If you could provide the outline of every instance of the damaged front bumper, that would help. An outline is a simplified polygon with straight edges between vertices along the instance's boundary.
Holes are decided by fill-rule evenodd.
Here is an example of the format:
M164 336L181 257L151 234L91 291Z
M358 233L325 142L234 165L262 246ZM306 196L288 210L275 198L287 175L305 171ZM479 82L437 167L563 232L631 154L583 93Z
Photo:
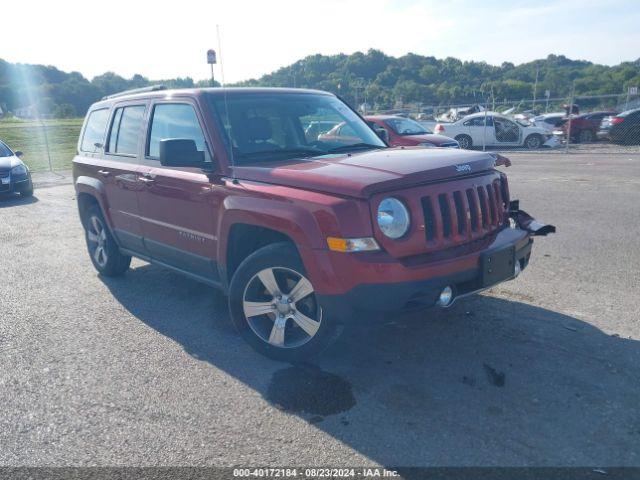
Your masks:
M518 201L511 201L509 211L511 228L504 228L498 232L492 242L481 250L436 261L408 267L400 262L374 265L376 271L384 269L385 273L378 282L364 282L341 294L333 295L316 294L324 312L342 323L362 323L367 324L389 321L390 315L437 306L446 307L458 299L481 291L518 276L528 265L531 256L534 236L543 236L555 232L555 226L542 224L520 209ZM449 291L447 302L443 302L442 298L444 291ZM399 279L394 281L389 278Z
M556 233L556 227L552 225L544 224L537 221L528 214L519 208L519 200L512 200L509 205L509 216L515 221L517 226L528 232L534 236L545 236L551 233Z

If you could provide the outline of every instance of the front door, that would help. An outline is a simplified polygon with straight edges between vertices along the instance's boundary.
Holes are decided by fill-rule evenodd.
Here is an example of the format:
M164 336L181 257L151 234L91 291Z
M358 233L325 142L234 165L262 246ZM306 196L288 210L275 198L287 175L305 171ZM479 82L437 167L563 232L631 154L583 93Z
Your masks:
M521 129L516 122L503 117L494 117L495 135L496 145L520 145L522 141Z
M163 167L159 161L159 140L175 138L194 140L199 150L204 152L205 162L211 162L211 156L203 132L201 120L196 105L186 102L159 102L152 105L147 130L147 137L141 182L145 185L139 194L140 219L142 224L145 246L153 259L215 283L219 281L215 255L217 250L216 221L220 198L208 177L201 169L188 167Z

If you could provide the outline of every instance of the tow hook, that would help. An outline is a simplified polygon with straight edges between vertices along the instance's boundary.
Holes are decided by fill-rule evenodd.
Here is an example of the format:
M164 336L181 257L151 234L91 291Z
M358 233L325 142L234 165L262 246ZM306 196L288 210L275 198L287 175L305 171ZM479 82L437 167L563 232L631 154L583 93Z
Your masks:
M540 223L528 214L525 212L519 209L519 200L514 200L509 202L509 214L514 220L519 227L530 233L534 236L545 236L551 233L556 233L556 226Z

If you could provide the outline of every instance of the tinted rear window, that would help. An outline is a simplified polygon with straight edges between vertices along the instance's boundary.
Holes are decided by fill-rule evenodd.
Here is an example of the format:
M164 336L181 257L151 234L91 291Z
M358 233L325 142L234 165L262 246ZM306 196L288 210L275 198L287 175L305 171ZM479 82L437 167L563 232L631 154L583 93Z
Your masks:
M138 147L145 107L142 105L136 105L117 108L113 120L109 137L108 153L127 155L136 155L138 152Z
M108 109L102 109L98 110L94 110L89 114L82 140L80 150L86 152L96 152L100 149L94 145L97 143L102 144L109 113Z

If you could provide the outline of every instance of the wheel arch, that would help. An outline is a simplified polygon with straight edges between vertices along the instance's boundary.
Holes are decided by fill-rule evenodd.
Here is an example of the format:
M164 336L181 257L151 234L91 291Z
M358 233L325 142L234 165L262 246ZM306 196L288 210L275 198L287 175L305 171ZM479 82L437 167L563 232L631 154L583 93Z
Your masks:
M76 179L75 186L79 214L81 222L85 227L85 213L92 204L97 204L101 210L104 218L108 225L109 229L113 231L113 225L109 213L104 184L100 181L94 178L85 176L81 176Z
M297 205L277 199L256 198L248 197L228 197L224 202L224 208L219 221L219 236L217 256L219 263L220 276L226 288L242 260L258 249L272 243L287 242L294 245L308 273L314 270L312 249L322 247L322 234L314 216L309 210Z

